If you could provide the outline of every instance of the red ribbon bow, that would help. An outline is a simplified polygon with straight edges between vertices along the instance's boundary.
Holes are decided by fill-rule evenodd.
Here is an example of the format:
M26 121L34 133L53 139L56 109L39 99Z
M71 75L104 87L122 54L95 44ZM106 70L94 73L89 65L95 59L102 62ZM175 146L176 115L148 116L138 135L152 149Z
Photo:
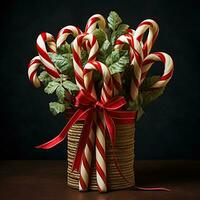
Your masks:
M82 155L89 136L89 133L93 123L97 123L98 123L98 120L95 122L95 119L99 119L98 118L100 114L104 114L103 115L105 122L105 126L107 129L112 146L114 147L116 138L116 132L115 123L124 124L130 123L134 123L136 118L137 112L131 111L124 111L120 110L126 103L125 97L119 96L115 97L105 103L98 101L93 97L85 90L80 90L76 97L75 106L78 108L66 125L60 133L60 134L51 140L43 144L35 147L38 148L49 149L55 146L64 140L68 133L68 131L72 126L74 124L78 121L84 118L85 120L84 127L83 127L76 155L74 160L73 169L78 171L80 167Z

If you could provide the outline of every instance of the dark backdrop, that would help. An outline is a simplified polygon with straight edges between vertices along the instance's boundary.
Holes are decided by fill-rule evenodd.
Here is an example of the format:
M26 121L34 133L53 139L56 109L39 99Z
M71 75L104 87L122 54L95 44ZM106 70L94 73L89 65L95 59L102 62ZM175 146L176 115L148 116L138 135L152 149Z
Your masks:
M173 78L169 84L165 93L160 99L147 108L144 116L137 124L136 141L136 159L200 159L199 148L200 141L199 122L199 61L199 34L200 26L197 6L191 2L177 1L124 1L86 1L81 2L73 1L52 1L7 1L6 5L1 6L1 49L0 58L1 104L1 126L0 155L1 159L65 159L66 155L66 141L53 149L47 151L34 149L33 147L51 138L57 134L65 124L65 120L61 116L53 117L50 112L48 106L48 102L52 100L48 95L44 94L42 89L35 89L28 80L27 75L27 64L32 57L36 55L35 41L38 35L41 31L46 31L56 35L61 28L70 24L80 26L82 30L87 20L92 14L99 13L106 17L111 10L116 10L121 16L126 23L135 28L141 21L147 18L151 18L156 20L160 27L160 31L159 36L154 46L154 51L165 51L172 55L175 63L175 73Z

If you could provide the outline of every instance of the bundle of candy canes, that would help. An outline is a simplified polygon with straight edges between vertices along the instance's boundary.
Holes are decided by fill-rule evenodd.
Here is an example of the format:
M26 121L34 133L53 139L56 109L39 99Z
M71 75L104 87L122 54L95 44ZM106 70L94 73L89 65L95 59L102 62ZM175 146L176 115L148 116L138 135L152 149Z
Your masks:
M83 191L87 190L89 179L89 166L91 166L92 154L92 150L95 143L96 149L96 170L98 190L103 192L107 191L105 153L105 129L107 129L112 144L115 145L115 127L113 124L112 116L121 119L134 119L136 112L140 117L144 107L154 100L163 93L165 87L171 78L173 73L173 62L170 56L163 52L157 52L151 53L152 47L158 35L159 29L158 25L155 21L148 19L141 22L135 30L130 28L127 24L123 24L121 19L117 13L113 11L108 15L108 24L102 15L96 14L89 18L84 31L81 31L78 27L70 25L63 28L58 33L57 40L49 33L44 32L39 35L36 43L38 55L31 60L28 66L28 76L35 87L45 86L44 91L49 94L57 94L58 101L50 103L50 110L55 114L66 112L73 110L74 114L59 135L50 141L37 147L39 148L48 149L58 144L65 138L70 127L84 115L87 122L84 128L85 140L82 138L77 151L77 155L74 162L74 168L80 172L79 189ZM148 76L148 72L156 61L161 61L164 66L164 73L160 76ZM73 39L70 44L67 40L70 35ZM93 120L94 109L96 114ZM144 36L147 31L147 37Z

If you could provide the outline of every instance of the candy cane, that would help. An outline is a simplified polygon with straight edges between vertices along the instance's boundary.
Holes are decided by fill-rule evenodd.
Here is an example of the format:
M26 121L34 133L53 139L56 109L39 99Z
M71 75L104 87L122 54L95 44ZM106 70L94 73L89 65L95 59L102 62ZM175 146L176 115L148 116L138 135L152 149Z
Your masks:
M142 78L141 83L145 78L145 77L149 70L156 61L162 61L160 62L164 63L164 72L160 79L150 87L153 88L160 88L166 86L166 85L169 81L171 78L173 74L174 66L172 58L167 54L163 52L158 52L150 54L144 59L142 70Z
M75 37L83 32L77 27L69 25L70 26L66 26L60 30L58 34L56 43L57 47L60 47L66 40L69 35L73 35Z
M131 86L130 93L132 99L134 100L137 98L139 90L140 83L141 77L141 70L143 59L143 52L140 44L138 40L131 35L129 34L124 34L126 35L122 35L116 40L114 49L120 49L122 48L124 44L128 44L130 47L129 53L130 55L130 62L133 67L134 67L134 71L133 78L131 82Z
M95 124L92 124L91 132L90 132L88 140L84 149L84 151L82 155L82 159L80 167L79 187L79 191L87 191L88 189L89 182L91 173L91 166L93 150L94 150L95 134L96 129Z
M153 45L158 35L159 29L158 25L154 20L148 19L140 23L137 28L133 34L136 39L140 42L142 41L143 37L145 32L149 29L148 35L146 41L144 43L143 48L143 53L145 58L149 53L150 52Z
M34 86L38 88L38 87L42 86L41 85L40 81L37 76L37 71L40 65L43 65L41 61L39 56L35 56L30 62L28 65L28 76L30 80L33 84Z
M91 33L96 29L97 23L98 25L101 29L105 29L106 25L106 22L103 16L99 14L94 14L96 15L91 16L88 21L86 25L85 32L90 33ZM114 95L118 95L120 90L122 87L121 77L119 73L115 74L113 76L114 94ZM89 43L87 41L85 44L85 48L89 51L90 47Z
M133 29L128 29L128 34L129 34L134 37L135 30ZM143 46L143 41L141 39L140 44L143 49L144 44Z
M94 14L96 15L91 16L88 21L85 28L85 32L87 33L91 33L96 29L97 23L99 27L99 28L104 29L105 29L106 25L106 22L103 16L99 14Z
M56 46L54 38L50 33L46 33L44 32L38 36L36 44L38 52L39 55L42 63L43 63L46 70L51 76L55 78L59 78L60 76L59 72L58 72L50 58L47 51L45 41L48 44L50 52L56 53Z
M104 29L105 29L106 25L106 22L103 16L99 14L96 14L94 15L89 18L85 28L85 33L92 33L96 28L98 24L99 28ZM91 45L90 47L90 43L86 41L84 44L84 49L87 49L85 50L90 51Z
M101 116L97 116L97 121L96 126L97 124L96 137L96 173L98 190L101 192L105 192L107 191L106 160L106 151L105 134L105 130L106 128L104 124L104 119L102 115ZM93 83L90 78L92 73L92 70L96 70L100 72L102 74L103 78L103 84L101 92L101 102L104 103L111 99L112 95L112 81L110 73L106 65L98 61L94 61L92 62L88 62L85 67L84 70L84 82L86 89L90 88L92 83L92 87L94 87ZM91 96L96 97L95 90L92 90Z
M73 62L75 77L76 83L80 89L84 89L83 74L83 66L81 58L81 47L85 41L89 41L91 48L89 53L88 62L96 59L96 57L99 47L98 43L95 37L91 34L82 34L78 36L77 36L74 41L72 45L73 58Z
M114 96L115 96L119 95L122 88L122 82L120 73L116 73L112 75L113 79L113 84L114 92Z
M85 88L84 81L83 69L84 69L81 58L81 46L87 41L89 42L91 47L90 50L89 54L88 61L92 61L96 59L96 55L99 47L96 38L91 34L82 34L78 36L77 36L74 41L72 45L73 59L73 64L74 68L75 78L77 84L80 89L84 89ZM82 156L82 162L80 168L79 191L84 191L88 189L89 178L91 162L93 149L95 140L93 139L95 138L94 134L95 130L94 129L94 125L90 132L88 141L87 142L86 147Z

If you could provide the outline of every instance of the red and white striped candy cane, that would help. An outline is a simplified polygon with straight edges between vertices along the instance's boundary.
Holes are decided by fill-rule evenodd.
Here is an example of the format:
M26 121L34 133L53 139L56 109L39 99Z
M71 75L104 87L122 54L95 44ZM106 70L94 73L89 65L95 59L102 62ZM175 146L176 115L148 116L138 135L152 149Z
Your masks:
M166 85L169 81L171 78L173 74L174 66L172 58L167 54L163 52L155 52L150 54L145 58L143 62L142 72L142 76L141 83L145 78L145 77L149 70L156 61L161 61L164 65L164 72L160 79L154 84L153 84L151 88L160 88L166 86Z
M96 173L98 190L101 192L106 192L107 190L107 185L106 164L106 152L105 133L105 129L106 129L104 120L103 115L99 116L98 114L96 121L96 127L97 125L96 134ZM109 71L106 65L98 61L92 61L94 62L89 62L85 65L84 72L84 83L87 90L92 87L94 87L94 85L92 81L91 80L91 75L93 70L99 71L102 74L103 78L103 84L101 92L100 102L105 104L108 100L112 98L112 79ZM95 90L91 90L91 95L96 98L96 95Z
M49 56L46 48L46 44L44 43L47 43L50 52L56 53L56 46L54 37L49 33L43 32L38 36L36 44L38 52L39 55L42 63L43 63L46 70L51 76L55 78L59 78L60 76L59 72L57 70L54 65Z
M91 33L95 30L97 25L100 27L98 28L105 29L106 25L106 22L103 16L99 14L94 14L96 15L92 15L89 19L86 25L85 30L86 33Z
M79 187L79 191L87 191L88 189L89 182L91 173L91 168L92 156L94 149L95 136L96 128L94 122L92 125L92 129L89 131L91 131L85 147L82 155L82 159L80 167Z
M91 48L89 54L88 61L92 61L96 59L96 55L99 47L96 38L91 34L82 34L78 36L77 36L74 41L72 45L73 58L73 62L75 77L76 82L80 90L81 89L85 89L83 71L84 67L82 63L81 56L81 47L86 41L90 43ZM88 141L87 142L86 147L83 153L82 158L82 162L80 168L79 191L86 191L88 188L90 170L92 155L95 139L94 132L95 132L94 128L95 128L93 124L93 127L90 132Z
M96 59L96 56L98 52L99 46L97 41L95 37L91 34L81 34L76 37L72 45L73 58L73 62L75 77L76 83L80 89L84 89L83 72L83 68L84 68L82 63L81 56L81 47L84 43L84 42L88 41L89 42L91 46L88 59L88 62Z
M104 29L105 29L106 25L106 22L103 16L99 14L96 14L94 15L89 18L85 28L85 33L92 33L96 28L98 24L99 28ZM90 47L90 43L86 41L84 44L84 48L88 51L90 51L91 45Z
M57 47L60 47L65 41L66 43L66 40L69 35L73 35L75 37L83 32L77 27L71 25L67 25L69 26L66 26L60 30L58 34L56 43Z
M140 83L141 77L142 72L141 71L143 59L143 52L140 44L138 40L131 35L129 34L124 34L126 35L122 35L116 40L115 45L115 49L120 49L122 48L124 44L128 44L130 47L130 52L129 50L130 58L130 64L133 65L134 69L133 80L132 78L131 85L130 94L133 100L134 100L137 98L139 90Z
M29 62L28 67L28 76L30 80L33 84L34 86L38 88L39 87L41 86L40 80L38 79L37 74L38 67L41 65L43 65L41 61L39 56L36 56Z
M85 32L90 33L91 33L95 30L97 25L100 27L98 28L105 29L106 25L106 22L103 16L99 14L94 14L96 15L91 16L88 21L86 25ZM114 95L118 95L120 90L121 90L122 86L121 78L120 73L117 73L113 75L114 94ZM87 41L85 44L85 48L89 51L90 47L89 43Z
M150 52L155 41L158 35L159 30L159 26L158 25L155 21L151 19L147 19L140 23L137 28L133 34L136 39L140 42L142 42L143 38L145 32L149 29L148 35L146 41L144 43L142 48L143 50L144 57L146 57L149 53Z

